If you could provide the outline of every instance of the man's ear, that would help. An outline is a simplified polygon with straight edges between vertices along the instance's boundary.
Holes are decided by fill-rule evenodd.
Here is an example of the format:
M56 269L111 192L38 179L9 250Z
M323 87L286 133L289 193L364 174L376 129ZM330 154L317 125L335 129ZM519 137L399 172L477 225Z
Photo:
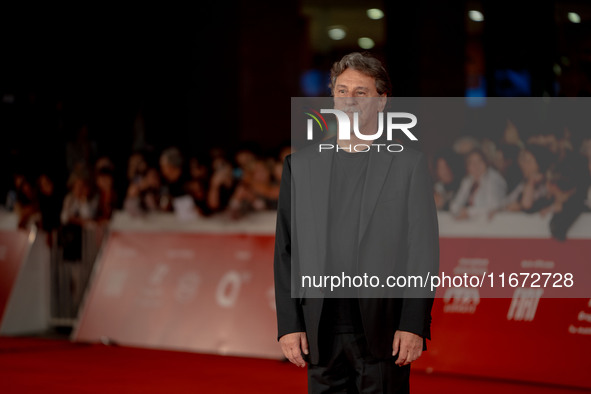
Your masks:
M379 104L378 109L379 107L379 112L381 112L385 109L387 102L387 97L386 93L381 94L378 99L379 100Z

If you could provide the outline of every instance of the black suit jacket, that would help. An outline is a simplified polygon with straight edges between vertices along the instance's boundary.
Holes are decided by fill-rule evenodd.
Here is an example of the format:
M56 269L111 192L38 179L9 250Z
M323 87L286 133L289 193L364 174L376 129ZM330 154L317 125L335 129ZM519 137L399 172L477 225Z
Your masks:
M394 275L423 275L428 271L433 275L438 273L439 261L438 225L432 184L425 155L407 146L402 152L390 153L383 146L379 153L375 149L368 153L356 154L369 154L368 171L363 190L358 243L358 265L362 266L360 273L377 271ZM274 263L275 291L279 338L288 333L306 331L310 349L310 363L319 363L319 329L323 300L317 289L295 289L301 267L305 267L306 274L323 275L326 257L330 181L333 151L319 152L317 143L287 157L284 163L277 217ZM358 294L363 328L370 350L376 358L391 358L393 337L396 330L410 331L430 340L432 296L420 297L407 293L398 297L375 297L376 293L360 294L367 290L362 288ZM337 144L334 139L326 143Z

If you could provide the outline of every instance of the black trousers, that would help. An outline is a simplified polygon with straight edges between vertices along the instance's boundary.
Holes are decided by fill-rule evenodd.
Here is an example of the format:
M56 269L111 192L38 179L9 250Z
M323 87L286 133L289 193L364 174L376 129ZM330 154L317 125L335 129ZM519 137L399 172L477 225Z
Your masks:
M319 365L308 364L308 393L313 394L335 393L384 394L388 393L409 394L409 385L410 365L400 367L395 364L395 356L388 359L376 359L369 353L367 343L363 333L336 333L326 338L321 345L321 359L325 360Z

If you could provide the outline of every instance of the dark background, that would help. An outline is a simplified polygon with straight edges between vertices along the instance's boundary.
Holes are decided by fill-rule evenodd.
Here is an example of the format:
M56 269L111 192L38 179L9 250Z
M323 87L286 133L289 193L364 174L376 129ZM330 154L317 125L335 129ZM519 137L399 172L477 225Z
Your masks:
M130 153L139 148L158 152L172 144L191 151L206 151L214 146L237 147L244 142L254 142L269 153L289 139L290 97L328 94L326 74L332 63L346 53L358 50L354 34L371 34L376 44L372 51L384 60L391 75L395 96L587 96L591 91L591 36L589 32L591 6L585 1L398 1L307 0L279 2L253 1L203 1L187 6L167 6L126 9L106 6L38 9L2 10L0 53L0 162L3 197L15 169L38 170L43 167L66 179L65 146L85 124L99 155L108 155L123 170ZM348 38L338 42L325 37L327 25L339 22L339 18L348 21ZM363 14L371 6L384 10L384 20L372 21ZM486 18L481 22L471 21L467 16L470 9L480 10ZM566 12L578 12L581 23L569 23ZM433 145L456 136L440 136Z

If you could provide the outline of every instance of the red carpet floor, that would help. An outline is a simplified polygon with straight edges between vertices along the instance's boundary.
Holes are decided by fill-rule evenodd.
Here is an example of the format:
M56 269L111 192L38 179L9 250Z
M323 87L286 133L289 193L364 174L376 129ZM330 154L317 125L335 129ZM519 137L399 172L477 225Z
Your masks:
M0 393L186 393L226 394L231 393L256 394L276 393L287 394L306 393L306 374L305 370L280 361L156 350L114 346L75 344L68 341L33 338L14 338L0 337ZM582 393L587 391L510 382L503 382L454 376L414 373L410 380L413 394L432 393L522 393L529 394Z

